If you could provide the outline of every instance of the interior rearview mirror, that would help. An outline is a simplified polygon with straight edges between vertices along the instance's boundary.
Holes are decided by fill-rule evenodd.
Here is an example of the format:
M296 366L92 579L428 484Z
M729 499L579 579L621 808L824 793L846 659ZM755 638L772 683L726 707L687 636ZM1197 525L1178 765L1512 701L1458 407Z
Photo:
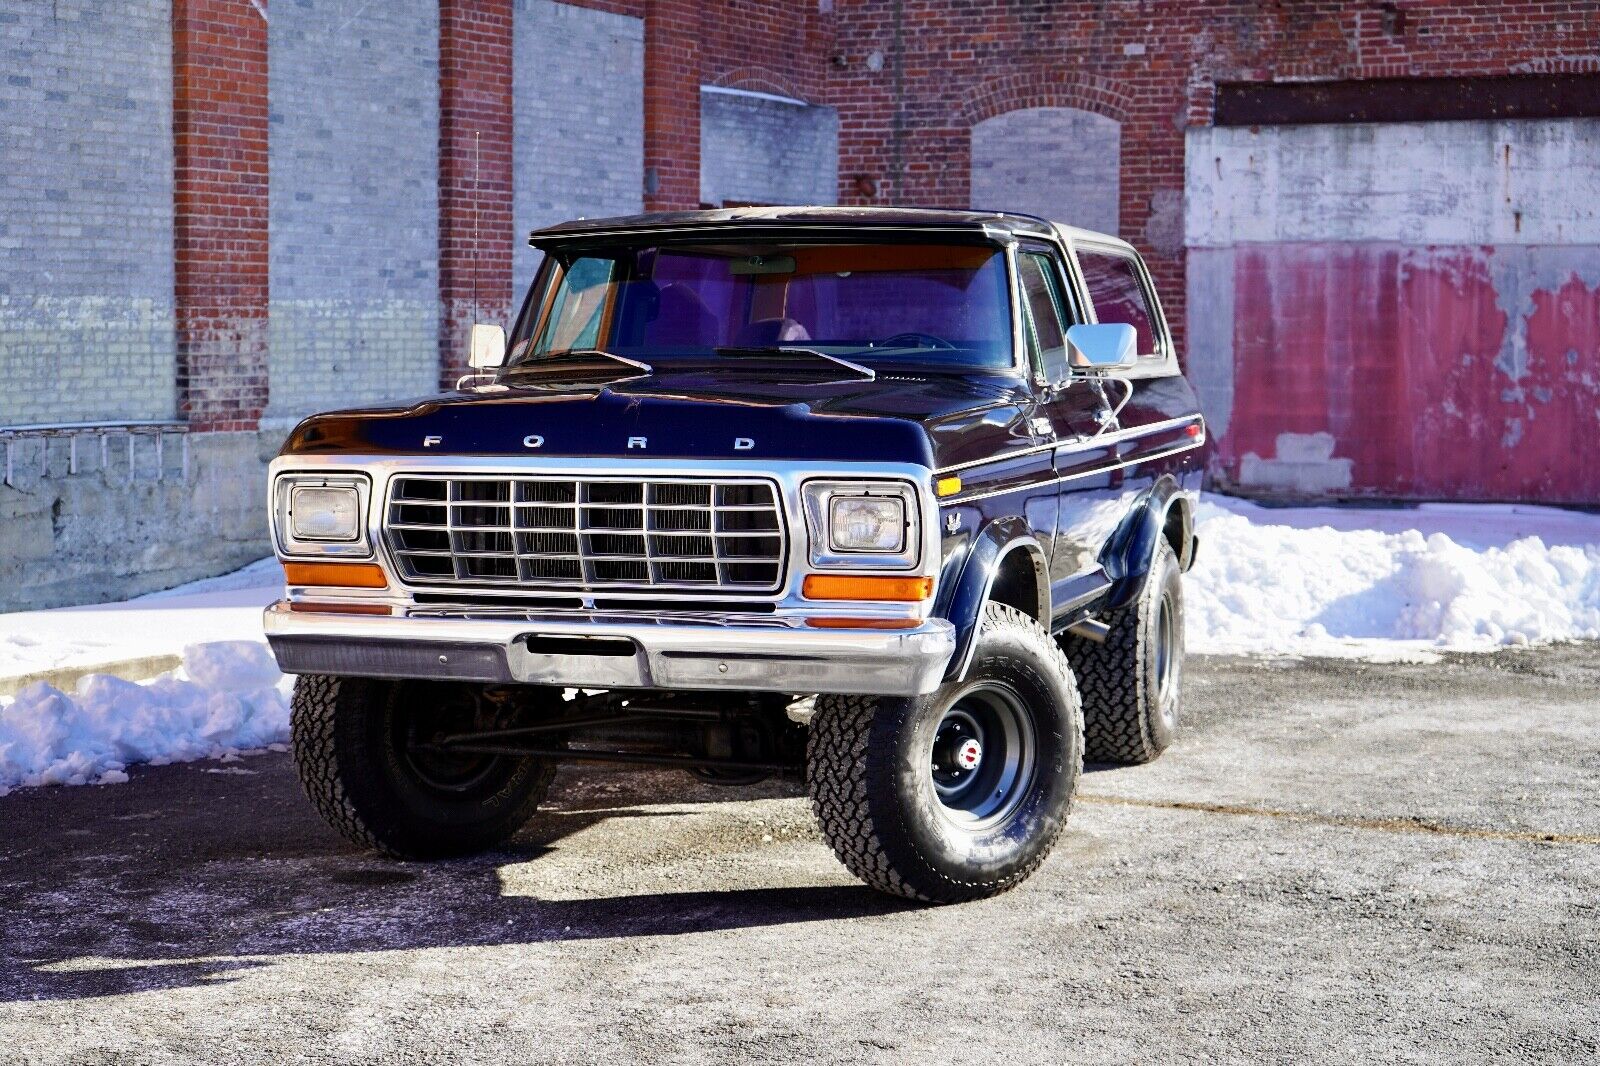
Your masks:
M474 369L496 368L504 364L506 352L506 336L504 328L496 324L473 324L470 335L469 364Z
M1131 368L1137 362L1137 335L1133 326L1126 323L1075 324L1069 328L1066 335L1067 361L1073 370L1121 370Z

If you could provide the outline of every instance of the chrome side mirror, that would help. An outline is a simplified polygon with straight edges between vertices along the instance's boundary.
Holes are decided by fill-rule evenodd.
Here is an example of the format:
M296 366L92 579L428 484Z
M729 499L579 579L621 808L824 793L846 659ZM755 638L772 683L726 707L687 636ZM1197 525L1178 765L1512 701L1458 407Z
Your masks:
M1103 371L1126 370L1137 363L1137 335L1133 326L1126 323L1101 323L1097 324L1079 324L1069 327L1066 336L1067 361L1072 370Z
M473 325L470 333L469 364L473 369L486 369L499 367L504 364L506 353L506 334L504 328L495 324L478 323Z

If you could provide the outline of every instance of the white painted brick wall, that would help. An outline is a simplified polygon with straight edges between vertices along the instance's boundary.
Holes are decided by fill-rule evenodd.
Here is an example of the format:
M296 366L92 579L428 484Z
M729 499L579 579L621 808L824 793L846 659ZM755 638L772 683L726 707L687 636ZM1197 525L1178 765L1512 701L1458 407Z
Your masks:
M1560 245L1600 243L1600 118L1208 128L1191 128L1186 135L1186 243L1192 248L1217 248L1262 241L1388 241L1416 245Z
M518 306L538 264L538 254L526 246L526 234L534 228L581 216L592 218L635 213L643 208L643 23L640 19L540 0L516 0L514 15L514 79L515 143L514 148L515 296Z
M433 391L438 377L438 14L436 0L276 0L270 10L270 395L269 418L296 416L324 408L407 397Z
M703 90L701 94L701 201L719 205L726 202L813 205L830 205L837 202L838 168L838 114L833 108L798 104Z
M1120 180L1120 123L1109 117L1076 108L1045 107L1013 110L980 122L973 128L971 152L971 206L978 209L1022 212L1105 233L1118 234Z
M0 373L0 426L43 422L167 418L175 410L175 349L173 307L173 191L170 10L167 0L126 0L117 4L56 0L50 2L6 3L0 10Z

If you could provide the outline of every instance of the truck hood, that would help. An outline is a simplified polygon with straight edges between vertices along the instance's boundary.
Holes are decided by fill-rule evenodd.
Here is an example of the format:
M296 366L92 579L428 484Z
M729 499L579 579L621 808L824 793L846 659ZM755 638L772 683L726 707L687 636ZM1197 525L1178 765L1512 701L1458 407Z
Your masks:
M1027 391L1018 377L1002 375L883 374L876 380L804 381L716 368L682 368L637 378L589 385L538 383L447 394L410 403L339 411L309 417L290 434L281 454L485 455L896 462L937 467L993 455L1011 436L1026 435Z

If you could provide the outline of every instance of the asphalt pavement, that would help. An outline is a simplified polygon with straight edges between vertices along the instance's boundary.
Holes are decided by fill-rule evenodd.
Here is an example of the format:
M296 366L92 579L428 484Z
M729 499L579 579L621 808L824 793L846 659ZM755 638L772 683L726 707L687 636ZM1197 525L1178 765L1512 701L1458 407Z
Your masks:
M678 773L564 769L551 805L504 851L431 865L394 863L353 850L324 827L301 796L287 755L134 770L126 785L22 790L0 799L0 1062L918 1062L1595 1062L1600 1047L1600 647L1590 643L1418 664L1190 658L1185 735L1157 764L1135 769L1090 768L1063 843L1033 880L996 900L942 908L911 907L856 886L821 843L793 782L718 790Z

